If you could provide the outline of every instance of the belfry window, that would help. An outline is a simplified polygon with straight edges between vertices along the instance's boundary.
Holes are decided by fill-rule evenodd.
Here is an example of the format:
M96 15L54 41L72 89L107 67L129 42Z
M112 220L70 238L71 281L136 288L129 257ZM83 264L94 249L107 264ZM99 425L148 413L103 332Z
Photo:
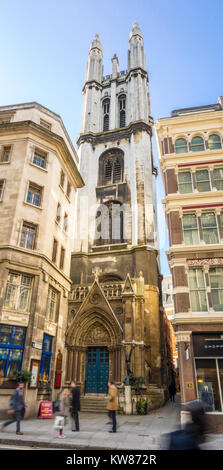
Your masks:
M99 161L99 171L98 186L110 185L119 183L123 182L124 170L124 155L121 149L112 149L105 152L100 156Z
M109 118L110 104L110 100L108 98L103 101L103 131L105 131L109 130Z
M120 127L124 127L126 124L126 97L125 95L121 95L119 99L119 104L120 122Z

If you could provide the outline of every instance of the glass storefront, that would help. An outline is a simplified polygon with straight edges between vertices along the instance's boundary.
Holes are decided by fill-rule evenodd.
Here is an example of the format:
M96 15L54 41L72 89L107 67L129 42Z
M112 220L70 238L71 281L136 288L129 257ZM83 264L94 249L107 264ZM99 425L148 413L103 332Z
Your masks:
M26 328L22 327L13 326L5 325L0 325L0 378L9 378L14 377L15 373L21 370L25 341L26 332Z
M199 334L193 335L193 342L195 362L196 381L198 398L204 401L207 407L207 412L223 412L223 338L223 334L210 334L200 335Z

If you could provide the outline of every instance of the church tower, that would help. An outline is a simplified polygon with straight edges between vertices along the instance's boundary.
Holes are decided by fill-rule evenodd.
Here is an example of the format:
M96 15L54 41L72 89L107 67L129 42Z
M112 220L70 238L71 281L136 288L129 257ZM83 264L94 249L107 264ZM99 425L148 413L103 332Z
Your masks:
M67 383L74 378L80 385L82 394L106 393L106 382L109 378L115 380L121 387L125 376L132 372L135 377L142 377L145 385L162 387L162 324L159 301L159 256L157 236L156 180L157 170L154 165L152 144L153 122L151 115L147 72L146 67L143 36L138 24L135 22L129 36L128 70L119 71L119 62L116 53L112 58L112 74L103 76L103 49L98 35L96 35L90 47L83 91L83 108L81 132L77 142L80 162L80 172L85 184L78 192L76 212L76 227L75 242L71 265L72 290L69 301L69 321L67 335Z

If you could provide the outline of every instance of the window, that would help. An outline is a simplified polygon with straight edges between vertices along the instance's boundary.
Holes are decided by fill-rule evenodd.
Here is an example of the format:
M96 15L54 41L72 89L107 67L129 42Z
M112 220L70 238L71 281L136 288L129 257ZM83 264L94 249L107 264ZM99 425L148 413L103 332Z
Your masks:
M182 219L183 223L183 233L184 241L185 245L195 245L199 244L199 239L198 230L197 219L196 214L184 214Z
M117 183L122 181L122 159L117 157L118 158L109 158L105 161L104 166L104 182L103 182L105 185L111 183L109 184Z
M108 98L103 101L103 131L105 131L109 130L109 118L110 104L110 100Z
M214 177L215 185L218 190L223 190L223 168L215 168L213 172Z
M56 239L54 239L53 242L53 249L52 256L52 260L55 264L57 257L57 253L58 243Z
M194 269L189 269L189 286L190 298L191 310L194 312L199 312L206 311L208 310L207 306L206 289L204 277L204 274L202 268L192 268Z
M26 248L29 249L33 249L35 248L36 240L37 227L35 225L24 222L23 223L20 241L20 247Z
M198 136L197 136L193 138L191 144L191 149L193 152L202 151L205 149L204 145L204 141L202 137Z
M119 98L119 104L120 122L120 127L124 127L126 124L126 97L125 95L121 95Z
M218 229L217 224L216 217L214 212L210 212L208 213L203 213L201 216L201 221L203 232L203 238L206 244L214 244L219 243Z
M60 177L60 185L63 189L64 188L65 178L65 172L64 174L63 170L61 170Z
M29 312L31 294L32 278L31 276L23 274L10 273L8 278L5 296L4 301L4 307L10 308L15 310L19 310Z
M46 121L45 121L41 119L40 120L40 125L41 125L46 128L50 130L51 128L51 124Z
M68 228L68 214L66 213L65 212L64 217L63 230L66 232Z
M210 268L209 271L211 289L211 293L212 299L213 309L216 311L223 311L223 267L218 267L214 268Z
M209 174L208 170L202 169L204 170L197 170L196 173L196 182L198 191L201 192L210 191L211 189L210 183Z
M34 164L42 168L46 168L46 154L45 154L42 152L35 150L34 154L33 155L33 164Z
M64 267L65 251L66 250L62 247L61 247L60 262L60 269L63 269Z
M22 327L5 325L1 324L0 327L0 377L10 378L14 376L17 372L21 370L22 366L23 353L24 349L26 333L26 328Z
M4 188L5 181L4 180L0 180L0 201L2 201Z
M182 194L190 193L193 192L192 179L190 171L183 171L185 172L180 172L178 175L178 184L179 192Z
M221 211L220 217L221 223L222 228L223 226L223 211Z
M8 163L10 159L11 146L5 146L3 149L1 156L1 158L0 162L3 163Z
M36 186L31 183L30 182L27 197L26 203L27 202L31 204L40 207L41 203L41 188Z
M213 134L209 136L208 141L208 146L210 150L218 149L221 148L221 140L220 136L216 134Z
M56 318L57 303L57 299L58 295L56 291L53 288L49 287L47 300L46 315L46 319L50 321L55 322Z
M180 154L180 153L184 153L188 152L188 150L187 141L185 140L186 139L180 138L175 141L175 153Z
M61 205L59 202L57 206L56 221L58 223L60 223L61 219Z
M116 201L111 201L103 205L98 209L96 216L96 245L103 245L119 243L124 243L124 217L123 208L120 202Z
M40 375L41 379L49 380L50 371L50 367L52 354L52 347L53 337L48 335L44 333L43 342L42 353L40 367Z
M8 118L0 118L0 125L3 124L5 124L10 123L10 119Z
M68 198L70 198L71 190L71 185L68 181L67 186L67 193L66 194Z

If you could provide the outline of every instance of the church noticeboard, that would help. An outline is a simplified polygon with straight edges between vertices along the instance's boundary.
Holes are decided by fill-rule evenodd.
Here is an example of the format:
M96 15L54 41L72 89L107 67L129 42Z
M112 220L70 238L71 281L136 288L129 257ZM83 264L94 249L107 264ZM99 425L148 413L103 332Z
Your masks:
M53 406L52 402L48 401L43 401L41 402L40 403L39 414L38 414L40 418L53 418Z
M32 375L29 383L29 389L36 389L38 385L39 378L40 362L39 360L32 359L31 362L30 370Z

